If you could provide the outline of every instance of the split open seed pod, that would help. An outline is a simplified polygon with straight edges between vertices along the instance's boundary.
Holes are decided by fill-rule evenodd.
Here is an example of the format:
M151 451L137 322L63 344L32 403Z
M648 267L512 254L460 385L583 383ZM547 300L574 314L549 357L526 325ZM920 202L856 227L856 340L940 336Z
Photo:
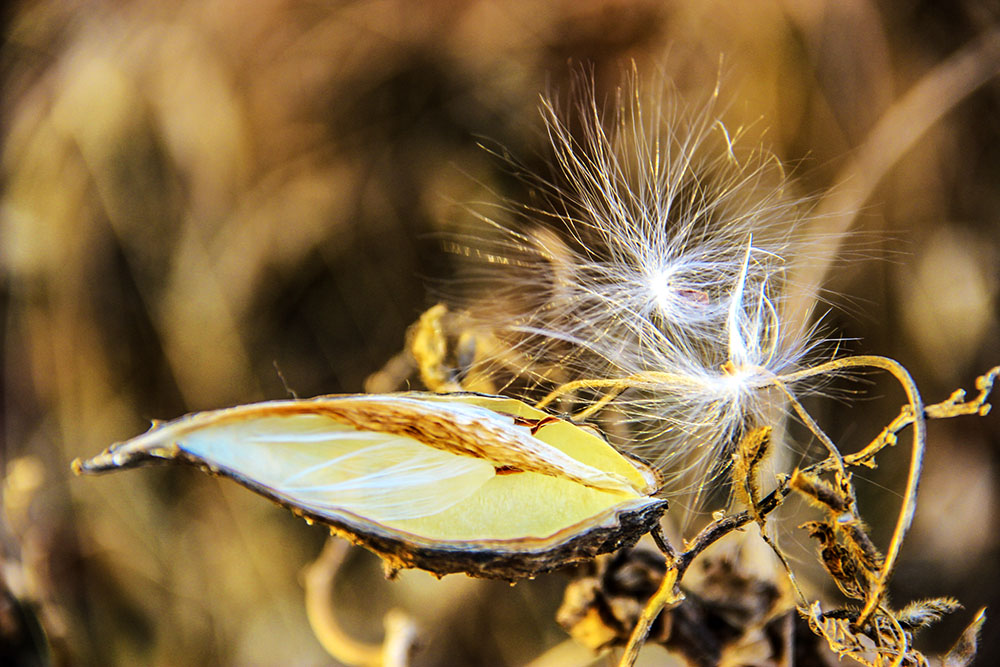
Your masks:
M183 462L234 480L380 555L391 568L416 567L441 575L456 572L482 577L516 580L631 545L656 526L667 507L666 501L653 496L659 485L654 470L618 452L591 429L557 418L514 399L474 394L399 393L382 395L326 396L312 399L272 401L192 414L167 423L156 423L148 433L112 446L88 461L73 461L77 473L97 473L157 462Z

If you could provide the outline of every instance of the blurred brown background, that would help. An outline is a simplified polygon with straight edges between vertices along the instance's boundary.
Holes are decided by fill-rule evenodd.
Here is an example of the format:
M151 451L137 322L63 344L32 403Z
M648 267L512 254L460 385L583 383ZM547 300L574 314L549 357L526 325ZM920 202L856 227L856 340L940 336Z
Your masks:
M20 2L5 10L2 60L3 198L0 221L0 307L4 320L2 364L3 585L46 630L56 664L329 664L306 623L299 572L319 552L325 534L242 489L186 469L153 469L99 478L73 478L68 463L145 430L149 419L287 395L282 379L299 395L364 391L366 379L402 348L405 328L430 302L425 281L448 276L448 262L428 233L469 215L458 203L490 198L507 186L502 166L476 145L485 136L529 162L545 148L537 106L539 92L566 89L572 63L593 63L599 90L611 90L632 58L642 72L664 71L683 90L712 90L722 57L729 121L763 127L765 142L791 165L805 194L822 194L893 102L936 67L1000 23L1000 3L975 1L565 2L334 1L66 2ZM890 355L908 366L929 401L938 401L999 361L997 299L1000 235L1000 83L992 79L949 111L893 167L858 216L850 261L838 264L830 280L828 327L851 339L849 351ZM1000 420L994 415L933 425L918 517L895 581L894 599L955 594L969 609L926 638L932 651L945 647L979 606L1000 603L996 464ZM552 619L564 580L558 574L514 587L450 576L441 583L417 573L384 583L375 558L351 553L338 593L343 624L360 637L375 641L390 605L414 611L424 636L418 664L522 664L566 638ZM862 403L818 402L812 407L837 441L859 446L894 415L902 398L879 379ZM893 520L906 461L902 448L871 483L859 483L871 519ZM990 623L980 664L1000 662L1000 635Z

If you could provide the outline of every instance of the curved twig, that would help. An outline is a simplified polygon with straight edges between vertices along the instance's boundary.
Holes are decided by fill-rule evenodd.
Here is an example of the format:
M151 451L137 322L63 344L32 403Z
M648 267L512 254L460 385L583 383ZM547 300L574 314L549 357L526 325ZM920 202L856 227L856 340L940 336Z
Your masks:
M923 402L915 383L907 370L899 363L889 358L871 355L863 355L833 361L808 369L785 375L778 379L786 381L802 379L822 373L847 368L869 367L882 369L893 375L904 389L913 416L913 443L907 482L903 497L903 502L882 569L871 593L868 597L856 623L858 627L863 627L879 604L884 595L903 541L914 516L926 440L926 419Z
M345 558L349 544L343 540L331 537L326 543L319 557L305 570L304 577L306 612L311 628L324 649L339 662L356 667L404 667L409 663L409 659L416 637L416 629L411 619L404 612L392 609L384 619L385 639L382 645L362 643L349 636L340 626L331 603L331 596L336 576Z

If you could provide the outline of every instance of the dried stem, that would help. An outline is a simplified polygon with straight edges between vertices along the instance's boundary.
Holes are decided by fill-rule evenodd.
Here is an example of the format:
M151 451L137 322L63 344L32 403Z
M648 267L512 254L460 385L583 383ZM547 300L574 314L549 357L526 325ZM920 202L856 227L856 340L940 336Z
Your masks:
M331 603L334 582L350 545L342 540L330 537L318 558L306 569L304 577L307 616L313 631L323 648L339 662L355 667L404 667L409 663L409 659L416 637L415 625L403 611L393 609L384 618L385 639L382 645L365 644L350 637L340 626Z
M830 455L830 460L836 463L838 472L842 478L846 478L847 474L844 459L839 450L829 437L819 426L783 382L776 379L775 384L785 396L797 414L807 427L827 449Z
M970 401L963 401L967 392L958 389L945 401L925 407L924 414L926 418L940 419L977 414L984 416L989 412L990 406L986 401L1000 372L1000 366L996 366L977 379L975 384L980 393ZM874 456L886 446L895 444L897 433L914 422L914 416L911 406L907 405L901 409L900 413L867 447L845 459L851 465L869 465Z
M687 384L694 385L690 378L682 375L658 371L648 371L623 378L605 379L583 379L564 383L553 390L536 404L536 408L544 408L560 397L580 389L605 389L609 390L603 396L585 409L573 415L573 420L583 420L595 414L625 390L643 385L651 385L667 383Z
M713 522L700 531L693 541L687 545L685 551L679 554L664 540L662 535L654 531L654 540L666 555L667 569L659 588L648 601L636 626L633 630L618 667L633 667L652 624L663 610L675 606L685 599L678 586L686 571L696 557L714 543L726 535L754 520L754 514L749 511L744 511L734 515L725 516ZM788 484L782 484L761 501L758 507L759 516L764 517L777 508L790 491Z
M668 567L660 586L647 603L631 635L618 667L631 667L635 662L652 624L663 610L675 606L684 600L685 596L676 585L683 573L676 565L672 566L668 561Z

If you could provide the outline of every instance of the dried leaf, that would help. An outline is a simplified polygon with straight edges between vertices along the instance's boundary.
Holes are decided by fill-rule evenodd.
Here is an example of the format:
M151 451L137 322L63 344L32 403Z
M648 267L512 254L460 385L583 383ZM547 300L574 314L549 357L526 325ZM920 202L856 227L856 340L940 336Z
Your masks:
M819 541L820 558L822 563L839 588L846 596L854 599L863 600L867 593L866 578L863 570L859 568L851 552L837 542L835 532L831 525L825 522L813 521L801 525L800 527L809 531L809 536Z
M748 508L758 523L762 523L763 519L759 513L758 506L760 502L761 490L759 481L758 468L768 454L771 439L772 427L760 427L752 430L743 437L734 456L734 463L732 472L734 496Z
M804 496L814 505L819 508L824 509L837 515L847 512L850 508L850 500L846 498L832 485L815 474L796 469L788 483L792 488Z

